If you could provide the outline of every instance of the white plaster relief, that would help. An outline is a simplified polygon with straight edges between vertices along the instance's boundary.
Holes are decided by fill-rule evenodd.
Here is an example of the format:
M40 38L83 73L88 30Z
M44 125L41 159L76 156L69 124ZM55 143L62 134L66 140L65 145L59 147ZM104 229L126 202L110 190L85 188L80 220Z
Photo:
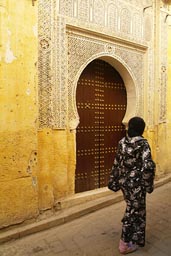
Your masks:
M38 82L39 88L38 86L39 106L39 126L40 128L47 127L53 127L53 120L54 116L53 111L52 97L53 97L52 91L53 87L52 82L52 58L51 53L52 55L52 48L51 50L52 45L51 42L52 34L51 29L53 28L52 17L53 19L52 14L53 4L52 0L40 0L38 4L39 4L38 9L39 7L38 26L39 24L38 31L39 42L38 49L39 47L38 64Z
M138 22L143 20L143 13L142 11L144 6L142 2L131 1L131 0L127 1L119 0L120 1L110 0L106 1L102 0L79 0L74 2L67 0L60 0L60 14L66 16L66 20L70 21L71 18L75 18L70 22L78 26L79 26L79 22L84 21L85 23L80 25L89 28L94 26L95 29L101 31L108 33L112 33L116 35L120 36L124 38L128 37L128 40L139 41L143 41L142 34L136 33L132 34L132 30L139 31L141 26L141 30L143 30L143 22ZM78 13L77 17L73 15L72 10L77 9ZM134 15L138 13L141 16L135 21ZM152 1L144 1L145 6L146 4Z
M154 61L153 48L153 44L150 44L148 52L148 67L146 71L148 73L146 73L148 88L147 93L149 94L145 97L147 97L147 124L150 126L152 126L154 122L154 97L151 97L151 95L154 95L155 88L154 85Z
M63 14L65 16L73 17L73 13L74 9L73 4L73 0L59 0L59 10L60 14Z
M67 98L67 57L66 36L66 29L65 18L63 17L59 17L58 16L57 21L54 25L54 30L58 33L54 33L53 36L52 63L53 67L55 67L52 74L53 92L54 92L53 99L54 119L54 123L53 127L56 128L62 128L66 127L66 115L68 106L66 101L63 100Z
M142 16L138 13L134 13L133 16L132 28L132 32L134 36L142 38L142 30L143 26L142 21Z
M101 26L105 26L105 5L103 0L94 0L94 4L93 13L94 20L93 20L95 24L97 24Z
M113 1L115 0L105 1L101 0L98 8L94 4L98 1L90 0L63 0L59 1L53 0L40 0L39 3L39 99L39 119L40 127L49 127L57 129L65 129L68 122L71 129L77 126L79 120L77 114L75 94L76 90L76 85L79 78L80 71L84 69L89 62L96 58L102 58L106 56L120 69L129 85L127 89L130 95L136 95L136 104L134 104L134 113L138 113L143 116L144 107L143 104L143 88L144 52L136 50L136 44L141 45L145 47L146 43L139 31L143 31L144 18L142 12L143 6L152 3L147 0L138 2L134 0L124 1ZM66 29L67 24L76 27L89 31L96 31L100 33L93 40L88 32L86 36L80 35L71 30L67 32ZM124 21L121 22L122 29L122 33L119 31L120 17L121 12L126 6L128 11L122 17L125 22L130 18L128 26L124 27ZM120 46L111 39L118 37L130 42L131 47ZM133 17L135 13L139 14L139 18L137 23L133 24ZM102 14L101 25L97 24L98 14ZM153 82L152 71L150 71L151 82L151 88L153 88ZM110 20L105 18L110 11ZM117 11L113 8L117 3ZM110 39L106 40L106 36L110 35ZM113 9L108 10L112 5ZM68 98L68 104L65 102ZM151 60L148 65L151 65Z
M110 28L114 31L117 31L118 29L118 9L116 5L112 3L110 5L109 3L108 10L107 14L108 20L107 24L109 28Z
M120 31L126 34L131 34L131 13L127 8L123 8L121 11L120 20Z
M153 28L154 20L154 16L152 8L152 2L150 5L150 3L146 5L144 5L148 7L144 12L144 18L143 22L144 22L143 30L143 34L144 38L148 43L147 60L146 77L147 81L146 82L148 87L147 92L146 98L147 100L147 111L146 122L148 126L153 126L155 120L154 119L154 105L155 107L154 97L151 95L154 95L155 89L154 81L155 75L154 62L154 44L152 40L153 39L153 35L154 27Z
M87 21L88 23L90 15L89 11L90 9L89 5L89 1L87 0L79 0L78 5L79 6L78 11L78 18L83 21Z
M79 76L86 66L93 60L97 58L105 59L106 58L115 68L119 67L119 71L121 71L121 75L123 74L126 81L127 88L128 94L128 99L132 98L133 102L128 100L128 109L125 120L127 120L129 114L134 114L136 113L142 116L144 115L143 110L143 77L142 79L143 71L143 54L133 50L129 50L122 46L118 47L118 45L113 43L107 43L98 39L87 38L87 37L75 35L73 33L69 33L68 38L68 44L69 54L68 61L69 65L68 82L69 95L68 93L69 101L69 112L68 114L72 124L72 129L74 123L77 124L79 119L76 107L76 89L77 83ZM136 90L133 84L133 79L136 86ZM113 59L117 60L117 64L115 62ZM136 100L134 99L136 94ZM134 106L134 109L131 107ZM126 69L123 67L127 67Z

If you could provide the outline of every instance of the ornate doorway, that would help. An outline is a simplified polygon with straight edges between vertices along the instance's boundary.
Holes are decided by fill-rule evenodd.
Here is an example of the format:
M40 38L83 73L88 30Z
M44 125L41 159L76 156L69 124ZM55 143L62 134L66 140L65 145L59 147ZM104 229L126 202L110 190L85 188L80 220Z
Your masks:
M76 140L77 146L77 159L75 182L75 192L81 192L103 187L107 185L109 175L115 154L118 142L125 134L125 128L122 121L126 111L126 106L127 102L126 91L123 80L117 71L110 65L106 62L101 60L94 60L88 65L82 73L78 82L76 95L76 99L78 112L80 118L80 122L77 128Z

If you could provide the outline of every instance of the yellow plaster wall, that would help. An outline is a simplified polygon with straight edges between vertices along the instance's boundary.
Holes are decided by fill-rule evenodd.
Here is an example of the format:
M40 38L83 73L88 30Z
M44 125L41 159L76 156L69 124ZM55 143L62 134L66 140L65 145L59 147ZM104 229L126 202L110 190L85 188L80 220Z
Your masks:
M0 32L0 100L1 105L0 126L0 143L1 147L0 162L0 228L15 224L34 218L39 215L40 210L51 209L58 200L74 192L75 174L75 162L76 158L75 151L75 134L67 130L64 131L47 129L38 132L37 118L38 118L38 104L37 64L38 50L37 45L38 41L37 34L37 1L33 7L31 1L20 1L10 0L4 1L0 0L0 19L1 23Z
M156 144L155 148L154 146L155 151L157 167L157 178L160 177L164 176L169 173L171 173L171 156L170 152L171 142L171 92L171 42L171 26L168 25L168 69L167 80L168 78L167 89L167 103L166 110L167 108L166 119L166 123L160 123L156 126L155 131L155 136L154 140Z
M168 33L169 31L168 36L168 81L167 96L167 119L170 124L171 122L171 18L170 20L170 25L168 27Z
M44 130L38 132L38 150L39 154L38 159L38 165L39 195L39 206L41 210L51 209L55 203L60 199L63 198L69 194L74 194L75 173L75 134L68 131L44 129Z
M37 64L37 35L36 31L37 21L37 7L32 5L32 1L0 0L0 104L1 108L0 121L0 143L1 147L0 160L0 228L10 225L15 224L34 217L38 215L38 198L37 175L37 102L37 72L36 68Z
M0 162L0 228L18 223L31 218L34 218L39 215L39 210L44 210L51 209L58 201L65 197L74 193L76 158L76 134L72 133L68 130L54 130L48 129L38 130L37 123L38 112L37 83L37 44L38 40L37 35L37 2L32 7L32 1L0 0L0 103L1 108L0 123L0 143L1 147ZM165 173L170 172L171 160L170 152L171 138L171 106L170 93L168 93L167 104L167 123L156 125L153 129L147 128L145 135L151 146L153 156L158 166L157 177ZM171 30L169 26L170 31L168 44L169 48L168 54L169 58L168 85L168 92L171 92Z
M156 133L157 139L156 156L156 160L158 168L158 177L161 177L171 172L171 167L170 169L171 163L170 149L171 143L171 126L168 122L168 124L159 124Z
M158 154L158 157L160 161L160 165L162 170L164 170L164 174L167 173L171 173L171 156L170 152L171 144L171 22L168 22L168 59L167 82L167 119L166 124L160 125L159 126L159 131L158 135L161 152L163 154Z

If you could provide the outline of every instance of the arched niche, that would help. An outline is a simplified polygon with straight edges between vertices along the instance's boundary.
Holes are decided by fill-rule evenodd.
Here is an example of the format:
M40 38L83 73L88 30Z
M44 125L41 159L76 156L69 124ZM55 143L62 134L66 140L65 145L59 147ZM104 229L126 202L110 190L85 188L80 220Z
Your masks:
M76 94L77 84L80 76L83 71L87 65L91 62L96 59L100 59L105 61L109 63L113 68L117 70L121 76L124 82L126 88L127 94L127 107L125 115L123 119L123 124L127 124L128 120L133 116L137 114L138 107L138 95L136 83L136 79L134 79L133 75L124 61L115 56L111 55L97 55L95 56L94 56L82 65L78 71L73 84L72 97L73 101L71 106L69 107L72 107L72 112L73 112L72 116L76 118L69 119L69 126L71 130L75 130L77 127L79 123L79 117L76 105Z

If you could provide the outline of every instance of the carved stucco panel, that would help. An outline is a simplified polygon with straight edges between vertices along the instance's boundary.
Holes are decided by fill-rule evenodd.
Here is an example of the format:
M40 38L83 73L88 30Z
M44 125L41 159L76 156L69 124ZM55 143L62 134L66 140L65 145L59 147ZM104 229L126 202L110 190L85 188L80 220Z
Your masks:
M84 69L92 60L105 56L109 56L112 58L116 59L125 66L130 73L133 78L136 85L136 89L137 105L133 107L135 107L135 112L142 116L143 116L143 54L132 50L128 50L127 48L120 46L120 47L116 44L108 43L100 40L89 38L82 36L75 35L71 33L68 33L68 50L69 54L68 59L68 102L69 110L68 114L69 118L69 125L70 129L75 129L78 124L79 120L76 105L76 89L78 80L81 73Z
M151 7L150 7L146 9L144 13L144 30L143 32L145 40L148 42L147 60L146 74L147 84L148 86L146 94L147 105L146 120L147 125L152 126L154 123L154 103L155 105L154 98L155 87L154 82L155 76L154 61L155 63L154 56L154 47L152 39L153 37L154 25L153 27L154 22L154 18Z
M52 16L50 15L52 11L52 2L50 1L46 1L40 0L39 3L38 26L38 35L39 40L38 51L39 51L38 58L38 85L39 107L39 127L51 127L53 124L53 106L52 101L53 93L52 80L51 71L52 67L51 65L52 59L51 55L52 47L52 43L51 39L52 35L51 27L52 21Z
M78 116L76 106L76 101L75 97L76 93L76 82L78 81L80 73L90 61L101 56L110 56L114 59L117 59L128 71L131 75L135 83L137 101L136 112L143 116L143 53L136 50L130 50L129 48L112 43L105 42L104 38L93 39L88 36L79 36L72 33L66 32L67 16L71 17L75 14L79 17L88 20L92 9L93 19L95 18L94 13L102 12L98 9L93 7L93 3L97 2L85 0L83 2L75 0L64 1L48 0L39 0L39 55L38 66L39 78L39 128L47 127L65 129L69 123L69 127L77 127L73 122L78 122ZM109 25L113 18L116 31L118 27L119 16L115 20L111 9L110 23L104 16L102 22ZM109 11L108 7L114 5L117 1L108 1L108 5L105 5L105 11L104 15ZM86 15L83 17L79 12L78 4L82 5L82 13ZM138 34L139 28L132 28L135 34ZM141 28L141 14L139 20L139 25ZM102 0L101 3L101 9L105 2ZM116 12L119 14L123 6ZM63 13L65 15L59 15L59 13ZM77 22L77 26L79 27L79 22ZM130 1L131 5L134 1ZM74 20L72 25L75 25ZM67 96L68 98L68 106L67 103Z
M78 11L78 19L80 19L82 21L86 21L88 22L90 14L89 9L90 11L90 7L89 2L88 0L79 0L78 5L79 6Z
M62 129L66 127L67 105L65 100L67 96L66 75L67 67L66 50L66 23L64 17L57 16L58 7L55 0L39 0L39 14L38 12L39 25L38 32L39 30L39 38L38 61L38 85L39 107L39 128L57 128Z
M66 127L67 103L66 105L67 89L67 58L66 37L66 27L65 18L63 17L58 16L54 23L53 43L52 54L52 78L54 90L53 100L54 116L54 120L53 128L59 128L61 129Z
M66 20L77 26L83 26L87 28L91 28L97 30L102 31L105 33L112 33L116 36L120 36L129 40L138 41L144 41L145 38L142 37L143 25L144 25L143 21L144 17L143 8L152 5L152 1L150 0L141 1L131 0L127 1L121 0L110 0L106 1L102 0L58 0L58 14L66 17Z
M126 34L131 34L131 12L128 10L130 9L124 8L121 10L120 19L120 31Z
M129 72L133 74L135 83L136 83L136 93L138 105L137 108L137 113L141 116L143 116L143 108L144 102L143 98L144 96L144 92L143 88L144 84L143 76L144 66L143 54L129 49L129 50L124 47L117 47L116 50L116 54L126 63L129 68Z
M68 16L72 17L73 15L74 8L73 5L73 0L59 0L59 13L63 14L64 16Z
M116 5L112 3L108 5L107 12L107 23L108 27L112 29L113 31L117 31L118 29L118 9Z
M89 59L90 59L98 53L103 51L104 50L104 46L102 43L98 42L91 41L90 39L86 38L81 38L83 37L73 35L69 33L68 36L68 88L68 107L69 105L68 113L69 125L70 129L75 129L79 121L78 118L76 106L76 97L75 99L76 91L76 87L74 87L74 82L81 67L85 65L86 62L88 65Z
M93 21L94 23L99 25L101 26L105 26L105 1L103 0L94 0L93 13Z

